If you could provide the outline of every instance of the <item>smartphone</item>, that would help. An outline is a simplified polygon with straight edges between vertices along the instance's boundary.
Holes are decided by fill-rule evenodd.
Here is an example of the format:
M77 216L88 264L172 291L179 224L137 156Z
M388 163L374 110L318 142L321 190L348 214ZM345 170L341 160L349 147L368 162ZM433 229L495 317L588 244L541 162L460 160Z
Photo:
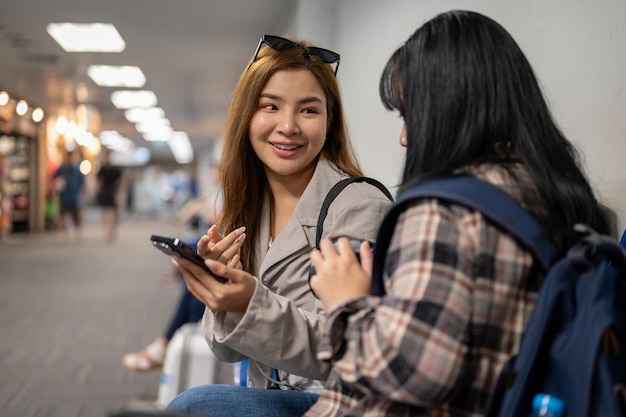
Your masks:
M227 281L227 279L223 277L215 275L206 265L203 258L198 255L195 250L184 242L177 238L173 238L155 235L152 235L150 239L155 247L167 255L175 257L181 257L188 260L201 267L220 282L223 283Z

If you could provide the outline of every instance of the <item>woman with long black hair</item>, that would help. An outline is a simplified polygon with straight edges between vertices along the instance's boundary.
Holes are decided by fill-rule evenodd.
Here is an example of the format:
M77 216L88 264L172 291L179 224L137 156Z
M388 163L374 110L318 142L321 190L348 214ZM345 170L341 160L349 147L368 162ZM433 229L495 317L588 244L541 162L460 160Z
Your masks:
M339 252L327 240L311 256L317 273L310 285L324 303L329 318L318 357L334 364L325 390L306 416L482 416L487 398L505 361L519 349L521 336L533 308L544 273L528 249L478 211L453 203L426 197L407 204L397 220L385 259L383 276L372 278L385 283L385 296L369 295L372 258L365 243L361 248L361 265L350 250L348 242L339 240ZM387 109L399 111L404 123L399 143L407 149L401 193L412 185L452 175L469 174L490 183L505 191L536 218L561 251L578 239L572 225L583 222L601 233L610 234L607 220L580 166L575 149L555 124L529 62L513 38L501 25L481 14L465 11L453 11L441 14L424 24L390 57L380 81L380 95Z

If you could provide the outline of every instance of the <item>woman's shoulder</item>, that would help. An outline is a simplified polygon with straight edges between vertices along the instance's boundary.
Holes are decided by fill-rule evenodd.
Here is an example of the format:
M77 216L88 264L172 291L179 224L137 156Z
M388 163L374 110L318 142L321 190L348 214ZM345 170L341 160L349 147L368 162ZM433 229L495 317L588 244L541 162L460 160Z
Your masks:
M394 201L388 197L393 195L391 191L386 186L375 179L370 177L365 177L374 181L370 182L362 177L346 177L343 179L353 178L358 179L350 181L341 192L342 197L348 201L377 200L382 200L390 204Z
M505 165L501 164L484 164L468 168L467 172L499 188L508 194L519 204L538 219L548 217L548 209L533 181L528 171L522 164L515 163Z

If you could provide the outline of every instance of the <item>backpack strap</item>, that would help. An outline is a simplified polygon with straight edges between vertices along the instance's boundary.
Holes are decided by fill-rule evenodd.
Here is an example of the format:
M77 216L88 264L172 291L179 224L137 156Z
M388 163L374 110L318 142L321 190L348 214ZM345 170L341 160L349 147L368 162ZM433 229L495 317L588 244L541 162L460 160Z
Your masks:
M323 224L328 212L330 205L346 186L354 182L366 182L378 188L393 202L394 200L391 194L385 186L377 180L369 177L350 177L342 180L335 184L330 190L326 196L321 207L318 219L316 231L316 239L315 243L317 248L319 249L319 243L320 243L323 231Z
M536 220L511 197L497 187L473 176L467 175L460 175L435 180L413 186L400 195L396 203L389 211L382 222L377 239L374 256L372 291L374 295L383 295L385 291L382 279L385 257L395 226L398 217L406 207L408 202L422 198L434 198L453 202L479 211L491 221L517 238L524 246L528 248L546 271L558 256L559 251L549 238L545 234Z

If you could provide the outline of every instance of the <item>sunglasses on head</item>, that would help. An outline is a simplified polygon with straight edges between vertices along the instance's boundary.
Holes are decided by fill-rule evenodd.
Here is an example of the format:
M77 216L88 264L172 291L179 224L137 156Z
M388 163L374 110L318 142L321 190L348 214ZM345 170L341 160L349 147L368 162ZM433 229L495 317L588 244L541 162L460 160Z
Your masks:
M334 71L336 76L340 61L340 55L337 53L323 48L315 47L309 47L299 44L288 39L277 36L269 35L263 35L260 40L257 47L251 62L251 64L257 60L259 52L264 45L266 45L277 51L287 51L297 49L304 49L310 55L320 58L324 63L331 64L336 64Z

